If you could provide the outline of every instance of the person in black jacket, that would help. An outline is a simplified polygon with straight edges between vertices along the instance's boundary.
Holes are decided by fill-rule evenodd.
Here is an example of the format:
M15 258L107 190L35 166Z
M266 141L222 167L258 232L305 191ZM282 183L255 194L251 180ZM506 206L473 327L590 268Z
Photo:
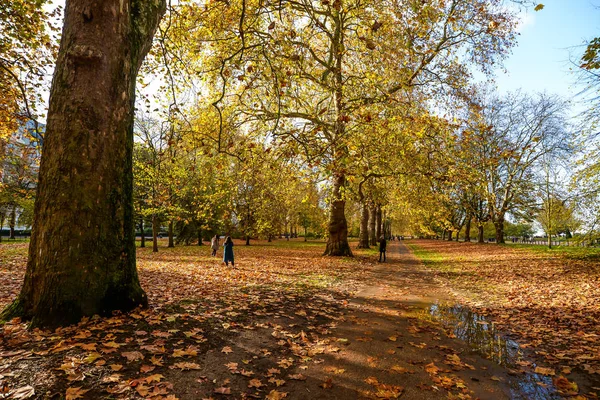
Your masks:
M387 244L384 236L382 235L379 240L379 262L382 262L382 254L383 256L383 262L387 261L386 260L386 246Z

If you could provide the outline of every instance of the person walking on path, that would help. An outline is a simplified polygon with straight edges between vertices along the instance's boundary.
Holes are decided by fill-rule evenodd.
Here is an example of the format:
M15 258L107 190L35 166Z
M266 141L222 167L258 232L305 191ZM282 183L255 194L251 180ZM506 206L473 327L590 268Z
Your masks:
M224 247L224 254L223 261L228 267L228 263L231 262L232 267L234 267L234 259L233 246L233 242L230 236L227 236L223 245Z
M383 256L383 262L387 261L386 260L386 246L387 244L384 236L382 235L379 240L379 262L382 262L382 254Z
M219 248L219 237L216 233L215 235L211 240L211 246L212 252L211 254L213 257L216 256L218 248Z

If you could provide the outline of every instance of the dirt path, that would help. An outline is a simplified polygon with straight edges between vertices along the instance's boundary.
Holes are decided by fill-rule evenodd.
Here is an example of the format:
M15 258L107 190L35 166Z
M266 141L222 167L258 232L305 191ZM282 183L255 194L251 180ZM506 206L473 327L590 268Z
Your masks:
M280 320L279 325L269 318L265 322L284 349L274 345L273 340L265 340L265 332L248 330L236 337L231 344L236 355L239 349L244 349L255 356L254 369L258 367L262 352L290 362L289 366L261 364L260 370L272 370L273 378L285 380L285 384L275 390L270 398L303 399L351 399L376 398L433 399L462 398L496 399L519 398L507 383L511 379L506 370L471 351L464 342L447 336L441 326L428 320L425 315L431 303L448 301L447 296L436 282L432 273L425 269L402 243L390 243L387 262L366 270L363 287L351 298L343 302L345 308L341 312L341 317L332 317L332 322L322 326L317 340L314 328L302 321ZM224 381L227 385L238 386L230 374L218 374L217 369L204 370L211 380ZM305 333L314 337L302 352L293 341L285 342L285 337L296 337ZM297 356L305 354L302 362L292 364L289 349ZM221 353L210 355L215 363L225 364ZM239 363L239 357L232 357L231 362Z
M416 318L416 314L425 313L429 304L448 301L447 296L435 282L433 275L421 266L418 261L402 243L391 243L389 250L388 262L379 264L365 282L366 284L351 301L345 321L337 327L336 335L347 338L350 344L340 353L327 357L321 368L315 370L314 377L326 375L328 365L345 371L342 375L330 375L335 386L354 391L357 397L385 398L389 387L403 387L403 399L423 399L448 398L450 392L463 398L500 399L510 397L508 387L492 379L508 380L506 372L494 364L471 352L463 342L448 337L438 325ZM342 398L336 393L331 398Z

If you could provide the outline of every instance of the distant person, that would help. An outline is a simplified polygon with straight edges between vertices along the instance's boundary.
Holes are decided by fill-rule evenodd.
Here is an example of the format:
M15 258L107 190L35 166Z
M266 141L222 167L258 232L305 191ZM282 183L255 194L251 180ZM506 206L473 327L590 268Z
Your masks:
M233 246L233 242L230 236L227 236L223 245L224 247L224 254L223 261L228 267L228 263L231 262L233 268L234 266L234 259Z
M213 257L216 256L218 248L219 248L219 237L216 233L215 235L211 240L211 246L212 252L211 254Z
M384 236L382 235L379 240L379 262L382 262L382 254L383 256L383 262L387 261L386 260L386 247L387 243Z

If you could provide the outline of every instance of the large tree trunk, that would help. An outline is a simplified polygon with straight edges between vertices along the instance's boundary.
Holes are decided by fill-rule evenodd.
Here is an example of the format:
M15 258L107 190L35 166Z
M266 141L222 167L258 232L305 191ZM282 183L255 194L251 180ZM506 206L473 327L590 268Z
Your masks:
M349 118L346 114L344 95L343 58L345 54L344 47L344 34L340 24L344 17L341 14L342 2L334 2L332 11L334 15L333 22L336 26L335 33L331 40L332 46L331 53L335 59L335 66L333 70L334 84L334 98L336 118L332 143L334 150L333 188L330 206L330 216L328 230L329 235L325 255L334 256L353 256L347 239L348 229L345 214L345 201L342 191L345 185L345 174L341 164L346 155L345 151L341 149L341 144L345 137L345 125Z
M359 241L358 248L369 248L369 234L368 230L369 218L369 209L367 204L363 202L361 213L360 228Z
M453 236L453 232L452 230L448 230L448 236L447 240L450 241L452 241Z
M466 220L465 227L465 243L470 243L471 239L470 232L471 234L471 217L468 216Z
M347 240L348 231L347 222L345 216L345 201L342 197L341 191L345 183L345 177L343 174L334 175L333 190L330 209L330 216L328 228L329 234L325 255L336 256L353 256Z
M248 235L246 236L246 240L245 244L246 246L250 246L250 236Z
M445 240L446 238L446 234L447 230L444 229L442 233L442 240Z
M153 246L153 252L158 252L158 235L159 227L158 218L154 215L152 219L152 226Z
M203 244L202 234L202 230L200 226L200 224L197 225L199 225L197 229L197 244L198 246L202 246Z
M307 226L304 226L304 241L307 242Z
M480 224L478 226L478 243L484 243L484 226Z
M13 204L11 211L9 222L9 226L10 230L9 239L15 239L15 235L16 217L16 212L17 206Z
M171 220L169 221L168 230L168 247L170 248L174 247L174 233L173 220Z
M33 230L29 250L29 258L23 287L17 299L3 314L3 318L18 316L31 320L31 325L52 327L77 322L84 316L109 315L115 310L128 310L147 303L147 298L139 283L135 262L135 236L132 195L133 180L132 174L133 124L136 76L143 60L151 45L153 35L165 10L165 0L148 1L144 0L67 0L62 38L53 80L38 183Z
M382 213L381 206L377 205L376 216L376 236L377 240L379 240L381 236L383 231L382 228Z
M497 244L501 244L505 243L504 238L504 218L502 217L495 221L494 224L496 232L496 242Z
M376 246L377 245L376 224L376 209L375 205L370 207L369 229L370 245Z
M144 218L140 219L140 223L139 225L141 233L141 241L140 246L141 248L145 248L145 240L144 223L143 219Z

